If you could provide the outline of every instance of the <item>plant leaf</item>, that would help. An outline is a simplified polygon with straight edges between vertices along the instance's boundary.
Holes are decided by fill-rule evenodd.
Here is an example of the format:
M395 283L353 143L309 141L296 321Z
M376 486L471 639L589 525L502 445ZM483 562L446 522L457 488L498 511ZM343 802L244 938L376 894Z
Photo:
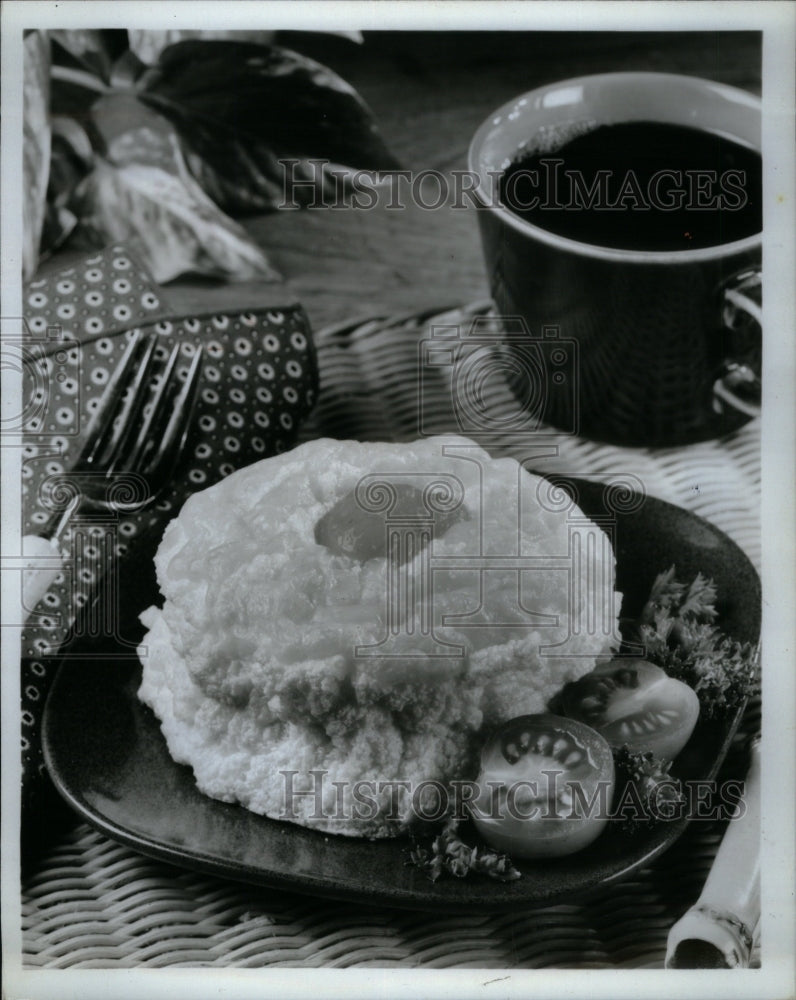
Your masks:
M200 29L175 29L157 30L129 29L129 48L146 64L153 65L164 50L170 46L187 39L224 40L233 40L253 42L264 44L271 44L275 36L275 31Z
M261 250L251 241L243 229L225 215L202 190L186 169L176 132L167 120L139 102L133 92L107 95L96 102L91 113L93 129L103 149L95 167L81 188L81 215L86 228L96 233L101 243L136 238L157 281L165 282L187 272L234 280L277 279Z
M78 221L70 206L75 193L83 179L93 166L94 154L87 134L73 118L54 115L51 120L51 145L46 210L40 245L40 258L45 257L61 246L74 230Z
M107 84L111 82L113 65L128 49L127 31L123 29L88 29L76 30L56 29L51 32L51 37L68 55L66 63L72 62L100 78Z
M78 220L71 210L67 208L48 201L44 220L40 250L40 260L46 259L64 244L78 226Z
M139 98L165 115L175 124L182 138L190 168L207 192L227 210L266 210L283 203L285 180L280 160L298 160L305 169L310 158L372 171L394 170L398 165L379 134L372 114L354 89L331 70L297 53L278 47L231 41L188 40L164 50L158 66L142 77ZM310 188L301 193L313 198Z
M49 172L51 137L49 115L49 98L50 42L45 32L32 31L24 37L23 99L24 103L23 134L23 179L24 183L22 272L25 280L30 279L36 270L46 207L46 195Z
M51 122L53 140L57 137L61 140L71 153L87 170L91 167L93 160L93 149L89 138L84 128L73 118L66 116L53 116Z
M178 136L174 128L167 119L139 101L133 90L105 95L95 102L90 112L90 126L97 149L107 159L118 167L137 162L160 166L175 173L179 173L179 164L174 157L173 148Z
M102 234L102 243L137 239L155 280L162 284L188 272L227 280L278 279L263 254L240 227L223 214L184 170L182 178L159 167L133 163L119 168L99 157L95 169L84 184L84 199L90 209L83 217L84 223Z
M130 49L145 63L152 65L156 62L163 50L176 43L187 39L226 40L250 42L266 45L273 44L276 38L281 36L282 32L262 30L176 29L158 30L128 29ZM359 31L325 31L320 34L337 36L358 44L363 43L363 34ZM309 33L306 32L288 32L293 39Z

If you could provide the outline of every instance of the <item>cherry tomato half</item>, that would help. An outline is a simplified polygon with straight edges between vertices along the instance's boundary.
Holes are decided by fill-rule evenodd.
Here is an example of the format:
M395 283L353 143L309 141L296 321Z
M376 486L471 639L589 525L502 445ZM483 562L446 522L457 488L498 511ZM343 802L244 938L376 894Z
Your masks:
M549 714L519 716L503 725L483 749L477 796L468 804L473 821L480 834L490 845L514 858L537 858L568 855L582 849L595 840L607 822L614 785L614 768L612 751L601 735L578 721Z
M618 748L625 744L634 752L649 752L672 761L690 739L699 714L699 700L693 689L686 684L669 676L660 668L642 659L624 658L604 662L582 678L565 686L560 697L561 711L566 716L586 723L601 733L612 747Z

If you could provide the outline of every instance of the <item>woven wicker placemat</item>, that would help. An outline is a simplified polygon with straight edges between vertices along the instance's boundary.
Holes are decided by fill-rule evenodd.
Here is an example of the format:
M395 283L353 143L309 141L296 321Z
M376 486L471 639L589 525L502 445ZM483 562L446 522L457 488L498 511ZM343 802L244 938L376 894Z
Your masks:
M141 856L82 824L63 836L27 877L23 886L23 962L31 968L235 967L624 968L662 968L669 928L698 897L724 830L720 823L695 823L668 854L619 884L566 904L504 914L468 913L441 915L334 902L247 886L183 870ZM448 375L443 369L423 373L421 409L418 398L418 360L431 323L463 323L486 306L481 304L432 316L385 317L328 328L317 335L321 384L321 401L302 433L303 438L322 436L401 440L417 437L420 415L425 432L459 431ZM759 425L755 421L727 439L667 450L622 449L543 429L549 454L535 463L535 469L606 478L631 472L648 492L696 512L717 524L759 565ZM752 702L725 765L724 774L738 776L744 769L743 741L760 727L760 704ZM486 405L495 414L509 413L515 404L505 385L492 378L484 387ZM489 441L492 453L514 454L519 446L510 431Z

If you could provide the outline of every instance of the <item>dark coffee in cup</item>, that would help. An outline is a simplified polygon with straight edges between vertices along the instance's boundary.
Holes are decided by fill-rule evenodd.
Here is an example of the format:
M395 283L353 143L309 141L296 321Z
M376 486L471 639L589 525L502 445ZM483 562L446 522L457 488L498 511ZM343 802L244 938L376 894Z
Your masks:
M692 127L664 122L629 121L590 127L573 136L543 133L541 149L521 149L501 179L499 190L502 204L522 219L558 235L587 244L631 250L674 251L712 247L740 240L762 231L762 160L758 151L728 137Z
M476 212L496 315L505 330L506 376L522 411L544 433L551 429L630 446L674 446L733 432L759 411L761 340L761 109L756 96L711 81L671 74L625 72L593 75L555 82L517 96L485 118L472 140L468 164L477 177ZM531 364L536 356L547 359L541 367ZM527 420L515 433L527 434Z

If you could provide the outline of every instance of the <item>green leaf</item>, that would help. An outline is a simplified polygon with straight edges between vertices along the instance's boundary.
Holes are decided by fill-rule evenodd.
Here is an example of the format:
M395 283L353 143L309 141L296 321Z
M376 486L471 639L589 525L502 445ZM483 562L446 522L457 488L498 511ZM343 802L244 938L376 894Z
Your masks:
M74 119L68 116L53 116L51 123L53 139L58 138L77 160L88 170L93 162L93 149L89 138L84 128Z
M192 38L167 47L155 68L145 71L140 55L174 33L99 31L54 31L58 64L52 68L52 113L69 116L75 128L60 127L53 158L53 179L47 226L48 246L58 245L81 217L76 234L103 244L136 237L157 280L166 281L189 271L229 279L276 278L262 252L222 210L257 211L278 207L284 199L283 159L290 159L294 178L316 178L312 159L332 162L345 192L355 167L375 171L397 166L378 133L372 115L354 89L329 69L294 52L259 42L271 33L254 33L258 42ZM82 173L93 165L86 137L97 154L95 167L71 196ZM321 189L337 183L322 171L316 179ZM305 184L303 198L315 196Z
M299 160L295 174L313 172L307 161L318 160L371 171L394 170L398 165L379 134L372 113L353 88L328 68L291 50L242 42L188 40L164 50L158 66L141 79L140 99L168 117L179 130L190 168L205 190L223 207L231 211L259 211L278 207L284 200L285 176L280 160ZM301 193L310 198L314 192L305 188Z
M140 29L128 29L130 49L145 63L153 65L165 49L181 41L192 39L238 41L267 45L273 44L285 34L289 35L295 47L301 47L301 39L321 35L330 35L340 37L356 44L364 42L361 31L324 31L314 32L300 31L284 32L269 30L181 29L151 30Z
M275 32L259 30L183 29L149 30L140 29L129 29L129 48L145 63L149 65L155 64L163 51L167 48L182 41L190 39L219 40L233 40L253 42L267 45L273 42Z
M521 874L514 866L509 857L486 846L472 846L463 841L458 833L459 821L453 816L447 816L429 849L415 842L409 856L409 862L424 871L429 879L435 882L446 872L457 878L464 878L471 874L480 874L501 882L513 881L521 878Z
M669 674L691 686L698 695L703 713L708 717L734 709L758 689L759 682L759 647L749 644L742 644L721 632L715 623L717 594L715 584L698 573L689 586L676 579L674 566L667 572L657 576L634 637L644 644L646 657Z
M186 168L176 133L168 121L139 102L133 93L117 93L101 98L92 108L92 124L103 150L92 173L82 185L82 214L85 227L95 232L100 243L136 239L156 280L163 283L188 272L230 280L278 280L261 250L252 242L244 230L224 214L201 189Z
M75 193L86 174L93 168L94 153L88 136L74 118L63 116L53 116L51 122L51 146L46 208L40 248L40 259L49 255L65 242L77 226L78 220L72 209L72 203Z
M24 37L23 100L24 104L23 129L23 219L24 233L22 253L23 278L28 281L36 271L43 225L46 211L46 195L49 172L51 138L49 112L50 43L45 32L33 31Z
M95 75L107 84L111 82L113 67L116 60L128 50L127 31L122 29L109 29L105 30L91 29L73 30L57 29L50 32L52 40L67 54L65 59L59 52L55 60L80 67Z
M161 284L187 273L193 273L229 280L277 280L278 276L269 266L264 254L248 237L244 230L223 214L184 170L179 177L157 166L133 163L123 167L117 167L100 158L83 191L91 210L83 219L84 223L102 234L102 243L135 239L143 250L146 261L155 279Z

